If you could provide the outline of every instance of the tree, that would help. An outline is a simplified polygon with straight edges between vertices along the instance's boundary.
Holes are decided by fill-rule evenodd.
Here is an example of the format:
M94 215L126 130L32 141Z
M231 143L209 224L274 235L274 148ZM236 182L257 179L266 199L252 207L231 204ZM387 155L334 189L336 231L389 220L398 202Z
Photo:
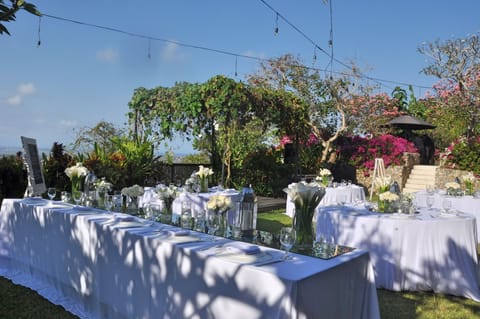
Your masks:
M121 136L124 134L124 130L118 128L113 124L105 121L101 121L93 127L86 127L82 128L77 132L77 136L75 141L73 145L73 149L82 152L89 152L95 149L95 148L100 149L105 153L110 153L115 151L115 143L113 142L113 138Z
M440 79L439 83L434 86L436 96L434 96L436 102L430 111L430 116L435 120L445 119L449 124L443 128L449 128L453 131L459 131L460 134L468 137L480 134L480 39L479 34L474 34L465 38L457 39L452 39L442 42L438 40L423 45L417 50L431 59L431 63L421 71L427 75L433 75Z
M41 16L41 14L34 5L23 0L8 0L12 3L9 5L5 4L5 0L0 0L0 35L3 33L10 35L8 30L2 21L7 22L16 21L16 13L20 10L24 10L34 15Z

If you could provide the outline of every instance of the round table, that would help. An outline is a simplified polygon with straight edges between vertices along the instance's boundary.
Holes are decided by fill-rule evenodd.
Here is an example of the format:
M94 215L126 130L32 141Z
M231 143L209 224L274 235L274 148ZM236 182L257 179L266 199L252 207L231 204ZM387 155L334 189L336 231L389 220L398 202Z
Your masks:
M368 211L349 207L337 207L332 206L318 208L317 225L317 240L326 239L342 245L369 250L374 266L377 287L397 291L406 291L432 290L437 293L445 293L470 298L480 302L480 292L479 288L476 231L475 217L467 214L445 214L437 210L421 209L419 214L410 215L373 213Z

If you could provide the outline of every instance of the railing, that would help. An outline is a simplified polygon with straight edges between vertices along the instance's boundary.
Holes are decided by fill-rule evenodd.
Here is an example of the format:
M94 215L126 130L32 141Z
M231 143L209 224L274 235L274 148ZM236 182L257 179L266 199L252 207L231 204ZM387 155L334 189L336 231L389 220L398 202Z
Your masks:
M198 171L199 165L202 165L206 167L211 167L211 164L185 163L175 163L171 164L163 164L157 168L159 169L155 172L165 180L157 181L166 184L172 183L178 185L183 185L188 178L190 177L193 172Z

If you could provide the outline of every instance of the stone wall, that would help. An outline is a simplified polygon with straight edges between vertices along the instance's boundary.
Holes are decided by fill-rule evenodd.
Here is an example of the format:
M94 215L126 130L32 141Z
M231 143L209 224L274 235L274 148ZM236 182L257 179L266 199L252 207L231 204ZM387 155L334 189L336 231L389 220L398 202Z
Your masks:
M462 181L462 176L468 173L467 171L460 170L442 167L440 167L436 169L435 183L435 187L439 189L445 189L445 186L444 186L447 182L451 182L455 181L456 176L457 177ZM474 184L474 190L479 192L480 188L480 183L478 179L477 179ZM462 187L463 189L463 184Z
M404 153L403 158L404 165L389 166L385 168L385 174L392 177L392 181L397 181L397 182L402 190L405 185L411 171L414 165L418 165L420 162L420 155L416 153ZM366 175L364 171L357 170L356 174L357 180L358 185L364 186L367 195L370 195L371 188L373 175L374 171L372 170L368 171Z

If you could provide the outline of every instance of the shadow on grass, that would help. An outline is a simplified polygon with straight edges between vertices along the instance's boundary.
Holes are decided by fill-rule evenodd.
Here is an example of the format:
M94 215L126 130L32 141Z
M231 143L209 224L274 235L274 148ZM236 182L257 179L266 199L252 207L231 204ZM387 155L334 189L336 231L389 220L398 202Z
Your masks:
M439 294L435 294L431 292L395 292L382 289L377 289L377 293L379 302L381 319L408 319L412 318L431 319L443 318L456 319L475 319L480 317L480 304L472 300L461 297Z

